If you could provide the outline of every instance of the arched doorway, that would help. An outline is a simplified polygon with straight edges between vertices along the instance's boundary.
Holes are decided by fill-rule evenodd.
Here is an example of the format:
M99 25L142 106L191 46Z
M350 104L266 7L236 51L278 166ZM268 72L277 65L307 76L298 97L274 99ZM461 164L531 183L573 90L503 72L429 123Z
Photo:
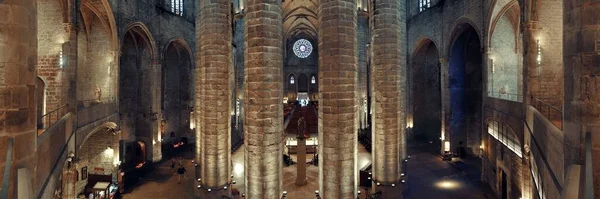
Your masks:
M483 87L482 74L483 70L481 48L481 41L478 33L469 23L461 23L455 29L454 34L455 38L452 43L449 50L449 82L450 106L450 150L455 153L461 156L468 154L476 154L480 142L482 119L482 91Z
M185 42L181 40L177 40L172 42L166 47L164 65L162 68L162 76L161 80L162 84L162 102L163 120L165 125L164 132L166 134L174 133L176 137L190 137L190 113L191 89L190 85L192 72L191 69L191 53Z
M442 122L441 117L441 90L439 53L436 45L430 40L423 40L420 44L414 54L410 69L410 97L412 117L408 117L408 126L412 128L412 138L418 141L432 141L439 144L435 146L441 146L439 136L441 129Z

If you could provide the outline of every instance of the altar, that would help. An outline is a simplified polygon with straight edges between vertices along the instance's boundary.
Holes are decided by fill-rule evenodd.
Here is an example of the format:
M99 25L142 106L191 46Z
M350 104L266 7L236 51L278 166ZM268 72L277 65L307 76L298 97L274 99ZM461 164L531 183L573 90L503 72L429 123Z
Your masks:
M306 141L306 153L309 154L313 154L317 153L318 141L318 139L316 138L307 138ZM288 138L286 141L286 147L288 151L289 154L297 154L297 145L298 147L297 139L295 138Z

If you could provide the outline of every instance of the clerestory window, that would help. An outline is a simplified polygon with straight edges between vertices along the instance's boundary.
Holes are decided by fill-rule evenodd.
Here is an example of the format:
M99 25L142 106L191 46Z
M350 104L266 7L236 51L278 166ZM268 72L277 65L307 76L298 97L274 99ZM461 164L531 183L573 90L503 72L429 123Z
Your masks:
M419 12L423 11L429 8L430 6L431 8L431 0L418 0L419 2Z
M171 13L172 12L179 16L183 16L184 9L184 5L183 1L185 0L170 0Z

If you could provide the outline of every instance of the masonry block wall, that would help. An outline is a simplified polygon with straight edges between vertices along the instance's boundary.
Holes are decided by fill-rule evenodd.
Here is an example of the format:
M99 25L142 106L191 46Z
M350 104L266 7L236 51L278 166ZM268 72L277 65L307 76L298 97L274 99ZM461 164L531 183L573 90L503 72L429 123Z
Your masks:
M563 29L563 16L557 13L563 13L563 8L560 0L548 0L544 1L538 1L537 6L537 29L534 31L538 34L532 36L539 41L542 57L541 55L541 62L536 71L529 71L537 74L538 81L538 85L531 85L536 87L532 88L532 95L537 98L544 101L557 108L562 110L563 99L559 96L563 96L563 50L563 37L562 33ZM537 41L533 41L534 45ZM532 52L535 54L538 52Z
M108 130L105 128L103 129L99 129L98 132L93 133L82 145L77 153L77 157L81 160L78 162L79 168L88 167L88 173L98 175L110 175L115 174L116 169L113 164L115 157L117 157L119 153L118 139L118 135L113 135L113 132Z
M115 60L110 46L109 28L104 26L94 15L92 19L88 19L90 23L85 26L79 26L81 31L78 33L77 72L77 99L81 104L86 107L93 103L104 102L102 103L114 102L117 94L116 82L117 73L111 70Z
M62 8L58 1L48 0L37 1L37 11L39 18L38 23L38 31L37 35L38 41L38 70L37 74L44 82L46 86L45 90L46 98L46 102L45 113L53 110L65 104L65 94L63 85L65 80L65 77L59 65L61 56L60 55L63 50L63 44L68 41L68 35L63 26L63 21ZM64 57L67 57L67 52L62 52Z
M0 177L0 182L8 184L8 188L2 190L9 198L34 197L32 187L24 187L30 195L20 196L17 192L17 183L23 182L30 185L34 183L18 176L17 169L25 169L30 175L34 176L36 162L35 158L36 152L36 127L35 92L35 83L37 56L37 17L36 0L20 0L18 1L6 1L0 2L0 99L0 132L0 171L10 167L8 179L4 176ZM13 145L9 149L9 141L13 140ZM6 160L9 153L11 161Z
M518 96L522 95L523 82L522 67L522 53L520 53L521 49L516 42L515 33L516 28L511 23L509 18L506 14L497 21L492 37L492 43L490 44L491 52L490 59L493 59L493 65L488 67L488 74L487 87L488 92L487 96L514 101L521 101Z
M412 125L412 132L415 139L423 141L434 141L438 144L441 130L441 104L440 100L441 96L441 91L440 68L438 50L433 42L429 41L423 44L415 53L415 58L410 62L409 83L408 85L410 101L408 107L408 113L409 121Z

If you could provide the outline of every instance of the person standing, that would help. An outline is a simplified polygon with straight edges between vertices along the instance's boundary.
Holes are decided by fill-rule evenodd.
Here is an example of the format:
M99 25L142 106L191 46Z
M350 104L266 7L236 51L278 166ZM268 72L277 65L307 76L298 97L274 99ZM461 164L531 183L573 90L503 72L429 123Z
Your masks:
M178 184L181 183L181 179L183 176L184 180L186 179L185 176L186 170L183 165L179 165L179 167L177 171L178 177Z

